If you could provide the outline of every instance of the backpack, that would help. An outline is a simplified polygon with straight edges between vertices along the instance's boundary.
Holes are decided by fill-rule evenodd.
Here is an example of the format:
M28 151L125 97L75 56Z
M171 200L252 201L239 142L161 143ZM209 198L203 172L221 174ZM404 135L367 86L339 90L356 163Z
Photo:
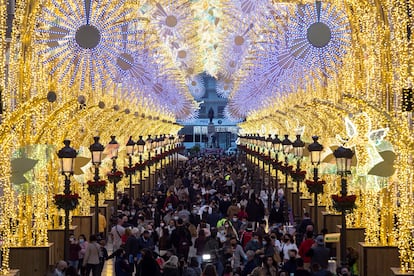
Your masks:
M252 238L252 236L253 232L249 231L245 231L242 235L241 241L242 243L243 248L245 248L247 244Z
M181 235L180 238L178 245L178 252L181 253L185 253L189 251L191 245L189 241L188 240L185 235Z

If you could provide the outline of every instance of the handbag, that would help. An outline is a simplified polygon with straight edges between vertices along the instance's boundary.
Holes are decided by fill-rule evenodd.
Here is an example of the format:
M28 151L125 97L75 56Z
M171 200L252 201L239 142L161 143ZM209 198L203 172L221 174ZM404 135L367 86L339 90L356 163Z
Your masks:
M282 252L278 252L277 248L275 246L274 248L273 261L276 263L280 263L282 261L281 256L281 255L283 251Z

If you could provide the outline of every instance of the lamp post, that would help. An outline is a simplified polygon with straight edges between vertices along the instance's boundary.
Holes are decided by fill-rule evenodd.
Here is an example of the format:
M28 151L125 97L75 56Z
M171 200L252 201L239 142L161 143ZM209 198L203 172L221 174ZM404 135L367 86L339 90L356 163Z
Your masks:
M99 167L101 163L102 159L102 154L104 150L104 146L103 145L99 143L99 137L97 136L95 137L94 138L94 143L90 145L90 150L92 157L92 163L95 167L94 182L98 184L99 178ZM95 193L95 232L99 234L99 193Z
M115 174L117 171L117 165L116 161L118 157L119 144L118 143L115 139L116 138L115 136L111 136L111 141L110 141L108 146L111 153L112 165L112 171L111 169L112 174ZM114 195L113 212L116 216L117 214L117 210L118 206L117 199L117 188L118 178L116 177L115 176L113 180L114 188Z
M150 183L151 167L151 153L153 141L151 138L151 135L148 135L148 137L145 142L146 145L145 146L147 150L148 154L148 181L145 182L148 183L148 188L150 187Z
M130 136L128 141L126 145L126 151L128 158L128 169L129 169L127 174L129 177L129 189L130 205L130 209L131 209L133 205L132 188L132 176L135 172L132 165L132 157L134 154L135 147L135 143L132 139L132 136Z
M276 194L279 187L278 172L278 156L281 149L281 145L282 141L279 139L277 134L276 133L275 137L272 142L273 144L273 148L275 153L275 157L274 166L273 166L275 170L275 186Z
M271 151L273 144L273 139L271 138L271 134L269 134L267 139L266 140L266 146L268 150L268 209L270 213L271 207L271 168L271 161L270 163L271 157Z
M285 170L286 168L285 175L285 185L284 190L286 195L286 191L288 183L288 178L289 174L288 167L289 166L288 157L292 144L288 137L288 133L284 135L285 139L282 142L282 149L284 154L285 160Z
M168 139L169 139L169 167L172 168L174 167L173 158L173 153L172 153L174 149L174 139L175 139L173 135L171 134Z
M354 152L350 149L342 146L337 149L333 153L336 159L337 169L337 174L341 176L341 197L347 197L347 178L346 180L347 175L351 174L350 168L351 164L352 156L353 158ZM341 223L340 240L340 244L341 264L344 265L347 263L346 256L346 209L341 209Z
M60 171L62 175L64 175L65 180L64 181L64 192L65 196L69 196L71 192L70 189L70 176L72 176L74 172L74 164L77 153L70 145L70 140L64 140L64 146L57 154L60 160ZM68 260L69 254L69 209L65 209L64 236L64 260Z
M153 182L152 184L154 188L155 186L155 181L156 177L155 177L157 172L158 166L158 149L160 141L158 137L158 135L156 135L154 141L153 139L154 147L154 158L155 156L154 165L154 174Z
M313 179L314 184L317 184L319 179L318 174L318 167L320 163L321 159L321 153L323 149L323 147L318 141L319 136L314 136L312 137L313 141L314 142L307 146L310 153L310 157L312 165L314 170ZM316 191L314 194L314 216L315 232L318 233L318 194ZM323 190L323 185L322 187L322 192Z
M295 210L294 206L296 205L297 206L299 210L296 210L297 216L297 217L300 216L300 209L301 207L299 201L300 203L300 184L301 180L299 176L300 172L301 172L300 165L301 160L303 156L303 152L305 145L305 144L301 139L301 135L297 134L296 136L296 140L292 144L295 157L297 158L296 169L296 185L297 183L296 191L297 197L294 199L298 201L298 205L294 202L293 193L292 194L292 213L295 214Z
M145 148L146 142L144 141L142 136L139 136L139 139L136 144L137 145L137 149L139 156L139 167L140 179L139 192L140 198L142 195L142 172L144 168L142 168L142 156L144 152Z

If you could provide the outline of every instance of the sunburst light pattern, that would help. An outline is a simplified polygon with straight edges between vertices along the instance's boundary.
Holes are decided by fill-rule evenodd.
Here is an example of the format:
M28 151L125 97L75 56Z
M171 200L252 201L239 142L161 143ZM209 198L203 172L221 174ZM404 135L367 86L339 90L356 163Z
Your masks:
M79 85L80 89L84 88L86 80L89 80L93 89L98 79L102 86L106 86L109 79L117 80L116 67L120 52L132 56L132 52L125 49L129 46L141 45L140 39L135 39L143 33L137 29L128 29L129 25L139 21L139 19L125 20L132 13L131 9L123 10L125 0L121 0L115 3L107 0L84 1L80 0L65 0L61 2L53 0L54 10L44 6L38 20L40 25L36 32L41 35L37 42L48 45L38 53L43 56L43 63L51 65L51 74L58 73L60 82L70 75L69 85L72 86L76 80L80 80ZM124 57L125 62L130 59ZM134 35L134 39L129 37Z
M162 39L167 42L168 41L178 39L184 39L186 36L185 32L188 26L192 24L189 19L188 12L185 8L189 7L185 5L176 6L178 5L171 3L168 5L164 5L161 3L156 3L154 11L152 15L155 25L159 32Z
M234 81L231 79L226 78L224 79L219 79L216 83L216 91L219 96L223 98L228 98L230 94L234 87Z
M346 53L351 44L351 29L346 14L334 5L317 1L313 4L299 6L296 10L295 15L291 17L291 22L288 27L287 34L287 47L289 51L296 59L300 60L303 66L311 70L319 70L328 77L333 75L337 70L342 58Z
M192 76L187 79L187 85L189 89L191 95L197 100L201 99L205 94L206 91L204 81L202 76L200 75L195 75L197 76Z

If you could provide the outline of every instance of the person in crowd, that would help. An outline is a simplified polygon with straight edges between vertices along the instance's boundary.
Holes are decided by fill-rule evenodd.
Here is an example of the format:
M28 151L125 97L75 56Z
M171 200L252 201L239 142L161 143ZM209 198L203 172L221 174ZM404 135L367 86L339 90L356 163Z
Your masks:
M288 251L288 253L289 259L283 265L282 270L284 270L291 274L293 274L296 272L297 268L296 257L297 259L297 251L294 249L292 249Z
M273 257L275 253L278 253L275 248L275 247L272 243L271 237L267 235L263 238L262 242L263 248L263 255L261 256L262 258Z
M324 238L322 235L318 235L315 240L316 245L311 248L308 252L307 254L311 259L311 265L313 272L317 272L313 269L318 269L317 271L321 270L326 270L328 267L328 261L330 257L330 251L329 249L325 247Z
M269 259L264 260L262 266L258 266L251 272L250 276L276 276L277 274L277 270L273 264L273 260L270 256Z
M88 243L84 234L80 234L78 239L79 243L79 245L81 248L78 255L79 259L78 266L78 271L82 272L81 273L81 275L84 275L86 271L86 267L83 266L83 262L85 253L89 243Z
M295 250L297 253L298 251L297 245L294 242L292 235L291 235L287 233L283 236L283 241L281 251L281 258L284 263L285 263L290 259L289 254L289 250Z
M128 263L130 267L129 271L133 271L135 264L138 260L137 259L139 251L139 243L138 239L136 235L137 235L139 231L138 228L132 228L131 233L128 237L125 244L125 252L126 256L128 259ZM125 231L128 232L130 231Z
M263 269L266 276L276 276L277 274L277 262L276 264L272 256L266 256L266 257L263 263Z
M202 276L219 276L214 265L210 264L207 264L202 273Z
M145 230L141 236L138 240L138 250L139 250L147 249L153 251L155 248L154 242L152 240L150 236L150 234L148 230Z
M92 271L92 276L100 276L99 270L99 266L101 259L101 246L98 244L96 235L91 235L89 241L89 243L86 249L85 255L83 261L83 266L86 267L86 273L85 275L89 276Z
M245 248L245 252L251 251L255 253L255 263L260 265L261 261L260 255L263 254L262 246L263 247L261 240L260 240L258 235L256 232L254 233L253 234L252 239L247 243Z
M177 223L177 228L172 232L171 237L172 243L176 250L178 256L180 257L184 256L186 258L184 259L188 259L189 250L192 245L192 239L191 234L187 227L184 224L183 220L180 218L178 218Z
M235 198L233 198L231 202L231 204L228 208L226 213L227 217L232 218L235 216L237 218L238 215L241 210L237 204L237 199Z
M163 276L180 276L179 268L178 263L178 257L174 255L171 255L168 260L164 263L163 268Z
M172 248L172 244L171 239L168 228L164 226L162 229L162 234L159 240L158 246L160 255L164 255L166 252L166 251L171 249Z
M199 268L199 263L197 259L197 257L191 257L189 264L184 266L182 275L185 276L200 276L202 272L200 266Z
M141 252L142 257L138 264L137 270L135 275L138 276L160 276L160 268L155 259L154 258L152 251L146 248L143 248Z
M280 205L280 203L279 201L275 201L269 215L269 222L268 220L269 225L279 225L284 223L284 220L283 211Z
M106 218L102 213L101 209L99 209L98 218L98 225L99 235L103 238L107 237L106 236L106 232L107 222Z
M117 220L117 224L111 228L111 232L110 232L112 240L113 246L113 250L114 252L121 247L122 243L122 236L123 236L125 232L125 228L122 226L124 222L124 216L122 215L120 215Z
M194 246L196 250L196 255L199 263L201 263L202 259L202 256L204 252L205 242L206 244L206 238L204 229L200 229L198 233L198 237L195 239L195 243Z
M249 201L246 208L246 211L248 215L248 221L252 221L257 222L261 221L264 218L265 210L263 203L258 196L257 196L253 193L252 193Z
M309 213L307 212L305 212L302 220L298 228L297 229L298 232L302 234L305 234L309 225L312 225L312 229L314 225L314 224L311 218Z
M347 264L348 264L351 275L358 275L358 273L359 273L357 264L359 256L358 252L352 247L347 247L347 256L346 254Z
M255 259L255 255L256 255L254 251L250 250L249 249L246 253L247 257L247 261L244 267L241 275L244 276L248 276L253 270L257 265L257 263Z
M358 275L356 274L352 274L349 267L347 266L343 266L339 268L339 271L338 275L341 276L349 276Z
M125 250L122 248L121 248L114 252L115 262L115 276L132 276L132 272L130 264L129 265L128 257Z
M230 240L230 243L233 255L233 267L234 272L240 275L241 271L240 269L241 265L242 264L247 260L247 256L242 247L237 241L236 237L232 237Z
M314 246L315 242L315 241L313 238L313 232L309 231L307 232L306 233L306 238L300 245L299 250L299 254L303 259L305 269L311 270L310 269L311 263L311 259L308 255L309 250Z
M251 223L248 223L246 229L241 234L241 238L240 238L242 246L245 248L246 248L247 243L252 239L253 235L253 228Z
M52 275L55 276L65 276L65 270L66 270L68 266L66 262L64 260L60 260L56 265Z
M259 221L259 225L256 230L256 233L260 236L258 237L263 238L265 236L266 232L266 220L262 219L264 220Z
M79 253L81 250L82 249L78 242L73 234L71 234L69 240L69 247L68 266L70 267L74 267L77 271L79 264Z
M311 274L310 269L306 269L304 266L304 260L301 258L296 258L296 271L294 275L297 276L311 276Z
M245 205L241 205L240 210L237 214L239 220L248 219L248 215L246 211L245 210Z
M108 252L106 248L106 240L98 235L97 237L97 241L100 246L100 251L101 249L99 256L100 254L100 262L98 270L98 275L101 275L102 271L103 271L105 262L108 258Z

